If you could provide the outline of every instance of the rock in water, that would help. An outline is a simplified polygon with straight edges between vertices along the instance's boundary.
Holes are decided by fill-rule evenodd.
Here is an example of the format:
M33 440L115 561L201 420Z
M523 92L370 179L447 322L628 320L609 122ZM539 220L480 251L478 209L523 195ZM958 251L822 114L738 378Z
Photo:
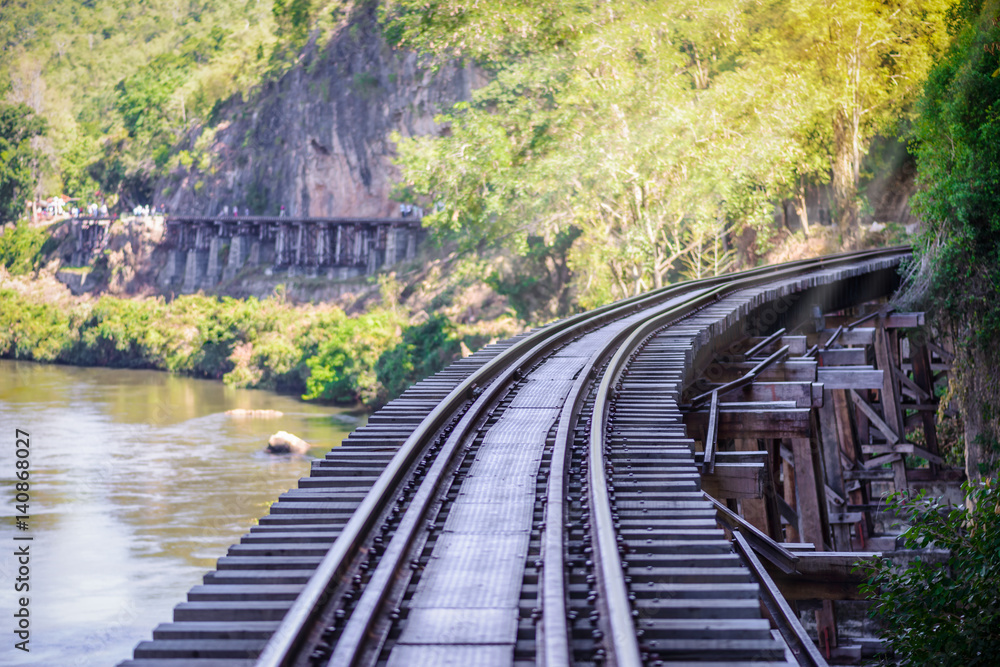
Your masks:
M311 446L308 443L295 435L284 431L279 431L270 437L267 448L268 453L281 454L285 454L289 453L298 454L305 454Z
M226 414L235 418L279 418L283 416L282 412L277 410L263 409L234 409L226 411Z

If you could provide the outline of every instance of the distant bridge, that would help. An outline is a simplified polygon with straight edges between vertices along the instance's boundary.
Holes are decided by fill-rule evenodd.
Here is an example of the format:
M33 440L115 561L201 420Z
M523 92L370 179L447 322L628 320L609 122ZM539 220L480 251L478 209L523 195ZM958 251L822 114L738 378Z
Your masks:
M163 288L180 288L180 292L193 292L233 278L246 266L262 266L294 276L324 277L341 280L374 273L381 267L414 258L422 233L420 218L343 218L252 216L215 216L171 215L165 217L166 231L164 242L169 249L168 261L157 280ZM106 245L111 218L78 218L74 222L78 246L74 263L83 264Z

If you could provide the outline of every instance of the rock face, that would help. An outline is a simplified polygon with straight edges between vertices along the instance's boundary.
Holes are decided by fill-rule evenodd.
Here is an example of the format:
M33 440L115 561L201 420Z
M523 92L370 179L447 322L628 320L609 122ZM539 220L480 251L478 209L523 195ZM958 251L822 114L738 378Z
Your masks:
M179 169L158 184L154 201L177 213L215 215L234 206L257 215L279 215L281 205L289 217L399 217L399 208L388 196L399 171L390 164L395 151L389 136L394 130L405 136L423 135L440 131L433 120L434 115L469 96L478 76L474 69L446 65L433 72L420 66L416 54L389 47L376 20L375 3L364 3L319 53L312 47L294 68L262 89L249 102L231 101L222 111L222 121L214 128L201 128L201 132L216 132L211 147L212 169ZM194 146L198 132L190 137L189 149Z

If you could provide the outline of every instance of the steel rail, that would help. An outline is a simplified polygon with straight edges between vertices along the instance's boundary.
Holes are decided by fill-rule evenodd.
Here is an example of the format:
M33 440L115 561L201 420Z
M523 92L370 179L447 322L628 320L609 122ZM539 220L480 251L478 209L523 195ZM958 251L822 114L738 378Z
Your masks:
M828 667L828 664L801 624L798 618L756 555L750 543L740 530L733 530L733 545L742 556L761 585L761 596L769 614L778 626L779 630L802 665L809 665L813 667Z
M799 557L792 552L786 549L748 521L731 510L714 497L703 491L703 495L715 507L717 515L717 521L728 527L731 532L742 531L746 533L748 542L753 546L754 550L764 556L777 567L787 574L795 572Z
M735 289L733 276L727 275L665 287L659 290L627 299L547 325L502 352L459 384L417 427L401 446L336 539L269 641L257 662L261 667L278 667L289 664L331 595L331 583L343 576L352 558L396 493L397 489L432 438L468 401L474 389L488 384L506 372L515 373L519 367L511 363L527 355L527 351L550 342L554 345L575 335L583 328L595 327L663 301L672 296L702 287L727 286ZM814 269L858 261L874 256L900 254L909 250L903 247L856 253L844 253L815 260L803 260L750 270L739 274L740 278L772 277L806 267ZM603 466L591 466L591 470L599 469L603 477Z
M767 273L751 271L729 276L722 285L679 306L639 324L618 348L604 373L599 386L590 421L589 464L589 486L590 512L594 528L592 534L595 573L610 630L609 644L609 661L619 667L631 667L643 664L636 634L616 537L604 459L604 436L608 417L607 406L612 387L624 369L631 354L646 338L672 321L682 319L723 297L723 292L730 292L823 268L859 261L869 257L897 254L897 249L847 254L836 258L825 258L774 267ZM738 382L752 382L760 372L789 353L787 345L758 364Z
M430 440L469 399L475 388L488 384L506 369L518 369L514 362L529 349L544 343L550 338L566 339L577 332L577 325L614 319L644 306L647 301L656 300L678 288L671 286L655 293L638 296L549 324L505 350L468 377L446 396L417 427L396 452L334 542L266 645L257 662L258 667L281 667L287 665L305 639L310 627L329 600L330 584L342 577L352 557L391 500L396 494L396 490Z
M422 520L434 497L453 456L457 453L462 440L469 436L478 415L505 390L507 384L521 368L527 368L546 356L552 350L585 331L639 311L634 301L624 304L615 304L576 318L556 335L546 338L530 349L515 363L507 366L477 400L453 431L432 467L433 477L430 472L425 477L371 577L338 641L330 665L353 665L362 655L365 643L372 637L370 631L384 602L390 585L414 538ZM668 287L653 294L637 297L642 309L653 307L650 302L664 302L676 293L703 293L699 282ZM723 282L720 286L709 292L709 296L726 287L726 281L715 278L701 282ZM627 334L627 329L613 340L618 341ZM557 634L553 631L552 636L565 636L565 632Z
M521 368L529 367L546 356L565 341L591 329L636 312L635 303L630 303L623 306L601 310L597 316L585 317L526 352L515 364L507 366L477 400L453 431L428 474L424 479L371 577L338 641L329 665L353 665L362 656L365 643L371 639L371 629L384 602L395 573L401 564L434 497L453 456L457 453L462 440L468 437L479 414L505 390L507 384ZM640 302L657 301L662 303L676 292L686 297L691 293L704 294L704 301L710 302L715 293L727 287L724 283L705 294L701 284L686 283L659 291L653 296L640 297ZM603 357L631 330L624 330L598 354ZM563 622L563 632L553 631L550 636L564 638L567 634ZM580 376L585 377L594 368L592 363ZM562 513L558 525L562 531ZM543 611L543 618L553 615ZM647 321L661 317L652 315ZM720 279L707 279L718 283ZM653 305L642 305L647 309Z
M748 359L752 358L754 354L762 349L782 336L786 333L786 329L782 327L749 349L744 354L744 358Z
M602 349L595 352L584 366L571 389L559 418L549 480L547 484L547 505L542 543L543 566L540 596L543 614L539 623L539 642L541 646L537 661L541 667L570 664L569 631L566 621L566 603L564 558L566 537L564 522L565 512L565 482L566 460L573 435L571 425L585 399L587 386L597 366L624 337L653 321L660 322L652 328L661 328L663 319L684 317L676 309L668 313L655 315L614 337ZM744 272L738 275L744 278L750 275L756 276L763 273L773 280L772 273L786 271L793 263L796 268L813 264L816 260L802 260L798 262ZM787 354L787 346L756 367L748 375L747 383L769 365ZM704 280L675 286L688 288L704 285ZM600 467L602 476L604 467L591 460L590 471ZM762 344L761 348L781 335L783 329ZM713 301L719 290L713 290L708 296ZM797 558L779 547L793 562ZM692 299L703 294L690 294ZM614 569L610 568L609 576L613 576ZM590 489L596 488L591 480Z
M538 664L551 667L570 664L569 631L566 621L566 586L564 562L566 547L565 502L566 462L574 435L573 423L586 399L587 391L599 364L638 328L654 320L660 321L665 313L655 313L648 318L618 333L588 359L571 388L559 417L549 479L547 483L547 504L542 555L543 564L541 597L543 614L539 623L542 649L538 658ZM688 299L704 296L710 301L720 288L713 290L691 290L697 294L682 294L677 298ZM666 307L674 309L679 305L667 300Z
M563 345L566 339L574 337L595 326L595 320L603 324L622 315L614 309L595 318L585 319L564 330L560 335L551 337L527 351L513 364L508 365L483 392L449 435L444 447L437 455L431 469L424 478L385 550L337 643L329 664L339 666L353 665L362 657L366 644L371 638L371 629L384 602L392 581L403 562L427 512L436 496L455 455L460 451L462 443L473 434L476 424L492 404L501 398L522 368L529 368Z

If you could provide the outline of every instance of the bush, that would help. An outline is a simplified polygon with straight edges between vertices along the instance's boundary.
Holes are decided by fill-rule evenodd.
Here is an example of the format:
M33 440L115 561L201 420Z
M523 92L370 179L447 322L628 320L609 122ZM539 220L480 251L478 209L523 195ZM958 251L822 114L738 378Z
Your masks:
M401 341L401 317L392 311L379 309L353 318L344 320L319 347L318 353L307 361L310 371L304 399L318 399L344 403L360 400L366 403L374 403L382 390L375 371L376 363L383 353Z
M932 546L949 551L945 564L929 563L918 558L904 568L896 567L889 558L880 560L871 568L869 582L861 589L875 600L871 614L885 629L884 639L901 665L964 666L995 664L1000 651L1000 491L998 479L977 484L968 483L963 487L972 509L948 507L921 494L913 498L898 493L891 496L889 506L911 526L903 535L906 549L920 549Z
M23 296L11 290L0 290L0 356L18 359L31 359L48 362L60 360L74 342L74 331L70 324L70 314L55 305L43 303L35 303Z
M376 374L383 391L379 398L379 403L384 403L397 397L410 385L441 370L454 360L460 354L460 343L455 336L455 326L444 316L438 313L423 324L409 327L403 333L401 341L395 346L382 354L375 365Z
M43 229L33 228L24 222L19 222L13 228L9 228L0 237L0 261L10 273L16 275L25 274L37 269L46 251L50 250L49 236Z

